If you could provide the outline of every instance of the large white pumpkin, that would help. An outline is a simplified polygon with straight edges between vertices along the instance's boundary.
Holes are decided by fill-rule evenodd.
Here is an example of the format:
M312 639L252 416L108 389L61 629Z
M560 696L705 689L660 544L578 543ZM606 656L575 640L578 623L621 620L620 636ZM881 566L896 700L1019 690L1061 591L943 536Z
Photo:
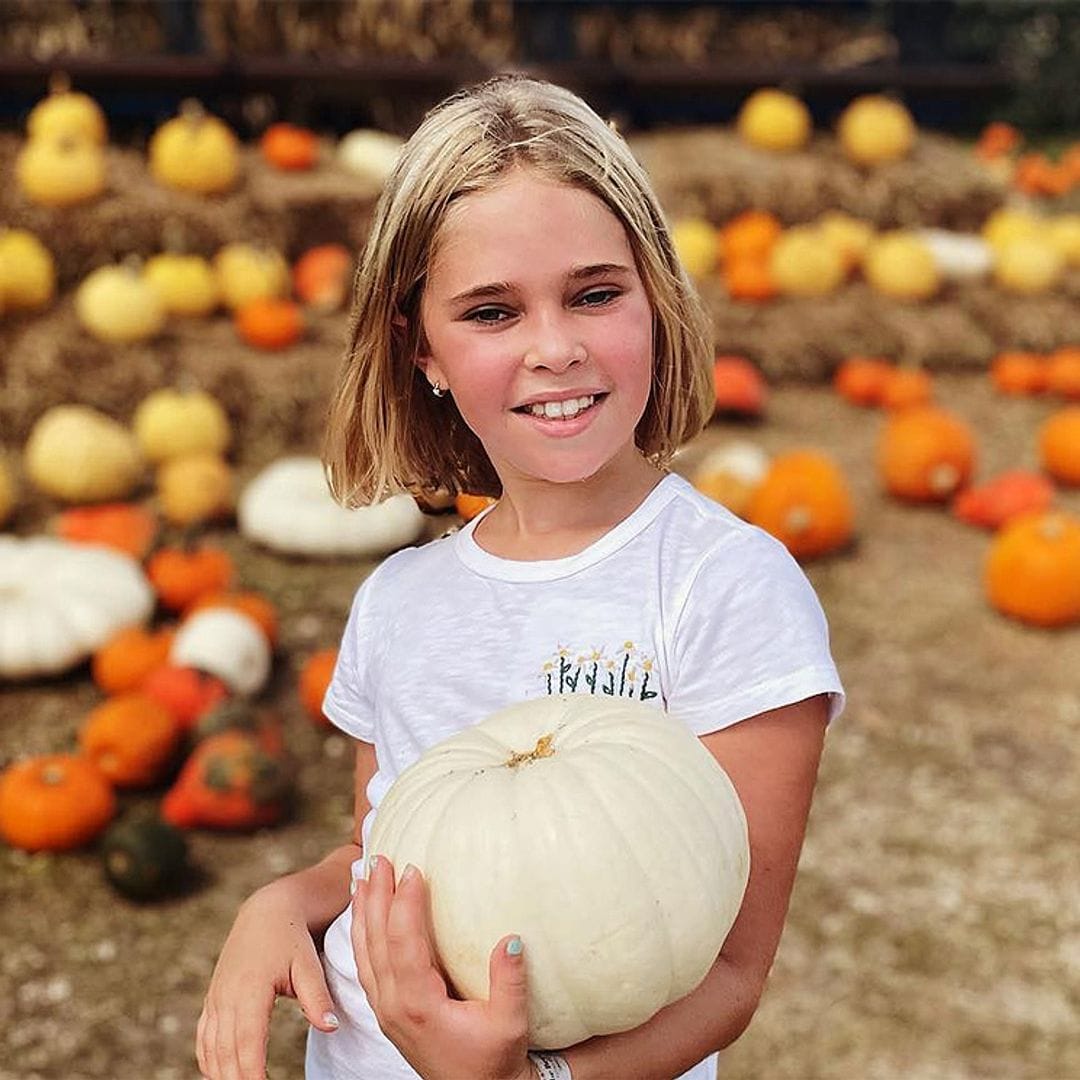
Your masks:
M30 538L0 537L0 679L21 679L62 672L84 660L121 629L143 623L154 610L154 593L136 559L100 546L82 545L45 537Z
M590 1037L633 1028L696 987L710 969L741 906L749 870L749 850L744 813L731 781L702 744L678 719L649 706L620 699L569 695L528 701L503 710L431 748L396 780L378 809L368 845L368 853L388 856L399 875L410 862L423 871L430 888L432 925L439 956L457 991L470 1000L487 998L489 954L501 936L517 932L527 945L531 1046L560 1048Z
M279 459L268 466L252 480L242 493L237 506L237 517L241 534L278 552L315 557L361 556L377 557L413 542L422 534L426 519L410 495L396 495L378 504L349 510L337 503L330 494L322 464L315 456L297 456Z

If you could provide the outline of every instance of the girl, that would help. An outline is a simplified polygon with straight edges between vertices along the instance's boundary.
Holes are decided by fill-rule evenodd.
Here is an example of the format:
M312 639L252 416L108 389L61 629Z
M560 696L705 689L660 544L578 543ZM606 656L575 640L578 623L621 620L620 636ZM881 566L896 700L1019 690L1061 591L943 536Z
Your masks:
M352 341L330 417L326 458L333 491L346 503L367 502L392 489L444 488L499 496L493 507L457 533L388 558L364 581L352 608L324 710L357 744L355 838L316 866L266 886L243 905L218 961L198 1028L198 1060L204 1075L225 1080L264 1076L268 1017L276 994L294 995L312 1024L307 1055L308 1078L471 1080L715 1077L715 1052L739 1037L755 1008L781 934L827 722L843 703L821 610L804 576L780 544L703 497L665 466L677 446L697 433L711 414L710 349L704 314L680 266L650 183L622 140L575 95L523 76L503 76L453 96L430 113L405 148L378 207L358 278ZM361 854L372 816L393 779L432 744L518 699L566 692L619 694L645 701L691 727L732 778L745 807L751 847L751 877L738 920L703 984L638 1028L539 1056L526 1052L528 942L508 937L492 950L489 1002L458 1002L441 976L427 936L424 882L417 872L378 860L363 874ZM326 932L321 965L315 942Z

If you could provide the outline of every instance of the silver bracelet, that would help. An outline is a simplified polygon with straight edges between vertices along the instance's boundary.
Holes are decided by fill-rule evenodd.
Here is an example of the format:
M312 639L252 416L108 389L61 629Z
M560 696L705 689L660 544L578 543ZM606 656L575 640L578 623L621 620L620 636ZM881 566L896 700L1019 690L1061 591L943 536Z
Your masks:
M537 1051L530 1051L527 1056L536 1068L540 1080L572 1080L572 1074L568 1063L564 1057L560 1054Z

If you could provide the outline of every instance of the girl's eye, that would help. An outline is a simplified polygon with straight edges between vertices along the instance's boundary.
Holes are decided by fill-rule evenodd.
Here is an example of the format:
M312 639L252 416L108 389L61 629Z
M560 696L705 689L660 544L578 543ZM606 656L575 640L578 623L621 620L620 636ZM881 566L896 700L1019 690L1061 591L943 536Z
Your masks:
M484 307L468 313L464 316L466 321L474 321L478 323L491 325L500 323L512 315L504 309L492 307Z
M587 307L598 307L609 303L620 295L620 291L615 289L596 289L583 294L578 301Z

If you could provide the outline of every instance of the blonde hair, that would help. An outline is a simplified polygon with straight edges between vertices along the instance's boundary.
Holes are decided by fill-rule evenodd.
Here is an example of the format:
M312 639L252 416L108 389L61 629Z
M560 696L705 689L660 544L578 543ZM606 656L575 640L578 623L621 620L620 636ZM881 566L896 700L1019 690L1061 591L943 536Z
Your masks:
M329 411L323 458L332 492L345 505L367 504L394 490L439 490L500 495L501 483L479 440L464 422L451 397L435 398L414 359L423 345L420 305L428 268L448 207L464 195L490 189L514 166L525 166L599 197L623 225L653 311L654 370L652 392L635 432L635 443L646 458L664 467L678 446L698 433L712 414L711 329L704 310L675 253L660 205L646 174L622 138L576 95L555 85L521 75L502 75L454 94L430 111L405 145L379 201L357 275L349 345Z

